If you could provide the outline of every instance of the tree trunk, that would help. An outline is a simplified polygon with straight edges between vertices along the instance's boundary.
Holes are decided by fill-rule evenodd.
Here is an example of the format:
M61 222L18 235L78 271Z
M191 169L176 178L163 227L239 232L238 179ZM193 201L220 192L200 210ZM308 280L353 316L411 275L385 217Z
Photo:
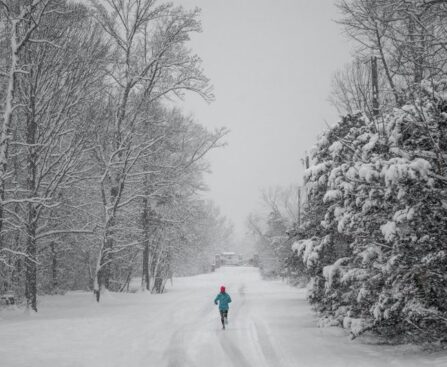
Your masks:
M103 244L100 251L100 253L98 256L97 262L95 270L95 275L93 281L93 289L96 300L98 303L100 300L100 295L102 284L102 279L101 281L102 276L101 271L101 266L103 255Z
M371 56L371 69L372 91L372 104L373 116L376 117L379 115L379 90L377 61L377 57L373 56L372 58Z
M26 227L27 227L27 242L25 264L25 283L26 281L25 291L27 302L27 306L30 307L37 312L37 246L36 241L37 219L37 214L36 205L32 202L27 203L28 215ZM28 163L28 174L27 183L30 198L34 196L36 168L33 153L31 152ZM29 126L28 133L33 137L35 133L35 124L33 120ZM28 144L31 144L28 140Z
M35 104L34 75L32 70L28 73L30 86L27 91L28 105L26 120L26 141L28 145L27 164L27 175L26 184L29 198L31 199L27 205L28 215L26 224L27 232L27 243L25 264L26 272L26 291L27 305L37 312L37 251L36 236L38 215L37 204L32 202L37 193L36 181L37 169L36 142L37 124L35 118Z
M144 196L143 203L143 208L141 216L141 222L143 230L144 242L144 246L142 264L143 271L142 278L142 289L150 291L150 271L149 267L150 249L150 235L149 230L150 232L149 213L149 207L148 198Z
M31 309L37 312L37 258L36 256L37 252L35 236L36 230L36 226L32 216L34 213L36 211L30 208L29 217L29 222L32 222L28 225L27 232L27 242L25 264L25 294L27 302L27 307L31 307ZM33 204L28 205L33 207Z
M111 266L112 264L112 250L114 246L114 241L111 235L115 224L115 218L117 205L121 198L121 194L124 188L125 170L121 172L111 174L111 179L112 185L110 189L110 205L114 208L111 214L111 218L108 222L106 229L107 240L105 250L105 261L101 271L102 274L103 284L106 289L110 289L110 281L112 274ZM119 152L117 156L118 161L121 161L124 155L121 150L123 141L122 136L122 125L125 119L126 115L127 104L131 89L131 84L128 82L124 91L119 107L117 111L115 128L114 149Z
M57 275L57 264L58 266L57 259L57 255L56 246L54 242L51 242L50 245L52 260L51 270L52 274L52 289L53 293L57 291L58 286Z
M101 301L100 300L100 296L101 292L105 287L105 278L104 274L106 270L105 268L107 265L107 234L105 234L102 243L96 266L95 272L94 285L93 287L97 302Z
M113 241L109 236L106 241L105 251L103 255L103 262L102 260L100 275L101 273L101 280L100 284L106 289L109 290L110 288L110 280L112 271L111 270L111 261L112 259L111 252L113 248Z
M424 44L424 35L422 34L416 35L416 22L414 18L416 15L409 14L408 23L408 31L409 41L413 66L413 79L415 88L422 81L423 77L423 72L424 54L423 50ZM420 19L417 19L418 23L420 23ZM423 32L423 29L418 31Z
M145 290L150 290L150 283L149 262L149 240L145 238L144 245L143 256L143 264L142 285L142 289ZM146 230L145 232L145 236L146 238Z
M122 292L126 291L129 292L129 288L130 282L132 278L133 269L132 266L129 266L127 273L126 279L122 286L121 286L119 291Z
M103 288L110 290L110 280L112 276L112 271L111 267L113 258L112 251L114 246L113 233L113 229L115 225L115 214L113 213L110 215L112 216L108 221L105 230L105 234L103 250L101 258L100 267L100 275L99 279L100 281L100 290L102 286Z
M5 197L5 182L8 164L8 154L10 139L10 134L14 110L14 104L16 89L17 70L19 65L19 46L17 43L17 33L18 21L12 21L10 41L11 43L11 54L10 69L8 77L8 86L6 91L4 111L3 115L0 139L0 198L3 203ZM3 206L0 204L0 233L2 232L3 226ZM2 245L1 236L0 238L0 249Z
M383 48L381 37L376 25L375 33L376 37L377 44L378 50L380 54L380 58L382 61L382 63L390 88L391 89L395 99L396 106L400 107L402 104L402 102L397 91L397 90L386 60Z

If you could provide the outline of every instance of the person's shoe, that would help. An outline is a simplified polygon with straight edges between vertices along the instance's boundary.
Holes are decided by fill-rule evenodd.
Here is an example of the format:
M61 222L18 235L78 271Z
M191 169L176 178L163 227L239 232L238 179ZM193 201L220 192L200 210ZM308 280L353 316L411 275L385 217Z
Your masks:
M222 329L225 330L225 325L224 326L223 324Z

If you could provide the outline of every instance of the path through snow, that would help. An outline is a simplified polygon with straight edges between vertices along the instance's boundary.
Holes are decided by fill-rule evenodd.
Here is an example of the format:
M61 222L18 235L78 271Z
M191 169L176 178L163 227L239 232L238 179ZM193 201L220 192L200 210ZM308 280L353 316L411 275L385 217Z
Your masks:
M343 330L336 328L317 328L315 316L306 302L304 291L292 288L278 281L262 281L256 269L241 267L220 268L216 273L174 280L174 285L166 294L158 296L146 294L110 294L105 296L102 303L96 305L92 295L82 292L42 298L38 315L24 316L22 312L5 312L0 315L0 366L9 367L103 367L202 367L256 367L329 366L333 367L394 366L416 367L431 366L447 366L447 353L426 354L407 347L394 347L363 344L359 341L349 341ZM226 331L221 330L218 312L212 301L223 283L233 298L229 316L229 325Z

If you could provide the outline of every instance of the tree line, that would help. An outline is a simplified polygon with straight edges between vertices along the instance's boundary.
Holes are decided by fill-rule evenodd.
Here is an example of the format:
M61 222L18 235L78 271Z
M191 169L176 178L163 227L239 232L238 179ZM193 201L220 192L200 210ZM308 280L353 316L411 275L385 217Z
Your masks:
M323 132L305 162L302 211L302 217L284 231L280 242L269 241L269 245L276 250L285 244L293 242L290 251L277 258L282 270L288 272L292 279L303 279L309 282L309 301L320 315L322 324L341 326L350 331L353 338L369 331L388 340L443 343L447 339L447 165L447 75L447 1L411 0L343 0L338 2L341 17L339 22L357 47L355 59L334 75L333 88L330 99L343 117Z
M141 289L160 293L176 266L184 273L202 271L214 250L213 237L217 243L231 235L231 226L214 205L199 196L204 187L203 174L210 169L204 157L211 150L222 146L227 129L209 131L181 112L176 102L186 93L195 93L207 101L213 101L212 87L202 68L200 58L187 47L191 35L201 31L198 9L188 11L168 3L152 0L97 0L81 3L65 0L0 0L0 292L11 292L37 312L37 293L53 293L71 289L91 289L99 302L103 290L125 291L135 276L141 276Z

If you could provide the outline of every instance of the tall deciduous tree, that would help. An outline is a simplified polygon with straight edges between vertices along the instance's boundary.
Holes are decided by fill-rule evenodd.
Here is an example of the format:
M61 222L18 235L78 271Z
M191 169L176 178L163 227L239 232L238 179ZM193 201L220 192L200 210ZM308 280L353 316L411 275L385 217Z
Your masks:
M179 8L174 8L170 5L158 5L152 0L129 0L123 1L107 0L106 7L94 2L97 10L97 18L113 43L114 61L109 70L111 81L111 97L116 107L110 120L111 126L105 126L110 135L110 145L99 142L103 171L100 182L100 188L104 208L103 237L99 252L96 272L95 289L98 301L102 286L109 287L110 273L114 243L113 233L119 209L132 202L132 198L122 201L129 173L136 165L138 161L157 140L147 135L146 141L135 144L134 132L139 124L147 125L152 122L140 113L142 104L150 104L169 94L179 95L185 90L196 92L206 98L211 98L207 80L200 68L200 60L189 53L185 46L190 34L200 30L200 24L197 19L198 11L186 12Z
M11 151L15 155L19 169L15 173L17 181L6 186L7 198L2 202L6 211L11 204L15 206L14 216L10 221L23 230L26 243L24 254L26 274L26 297L30 306L36 311L38 243L63 232L78 232L73 228L48 228L46 217L60 202L59 192L64 188L70 187L77 178L77 172L82 169L81 161L85 147L85 132L88 128L88 107L98 96L104 74L102 69L107 49L102 43L101 34L88 18L86 9L81 6L69 6L60 2L56 5L48 4L46 18L34 32L34 37L23 48L20 53L27 68L25 73L17 78L17 90L16 97L21 107L16 116L18 129L14 139L9 143L14 145Z
M208 101L213 99L209 82L202 71L200 59L186 47L190 34L200 31L199 10L186 11L171 4L147 0L109 0L78 4L70 0L2 0L0 4L0 135L0 291L15 292L20 302L25 297L28 306L37 311L37 293L82 288L94 290L98 301L102 289L125 291L136 274L145 274L143 287L158 292L162 291L166 280L183 257L189 257L191 247L201 254L202 270L209 256L211 232L200 226L197 221L207 220L218 237L220 218L213 223L211 210L201 203L200 192L205 189L203 174L210 168L204 157L209 151L222 145L225 129L210 132L173 107L173 100L182 97L185 92L195 93Z

